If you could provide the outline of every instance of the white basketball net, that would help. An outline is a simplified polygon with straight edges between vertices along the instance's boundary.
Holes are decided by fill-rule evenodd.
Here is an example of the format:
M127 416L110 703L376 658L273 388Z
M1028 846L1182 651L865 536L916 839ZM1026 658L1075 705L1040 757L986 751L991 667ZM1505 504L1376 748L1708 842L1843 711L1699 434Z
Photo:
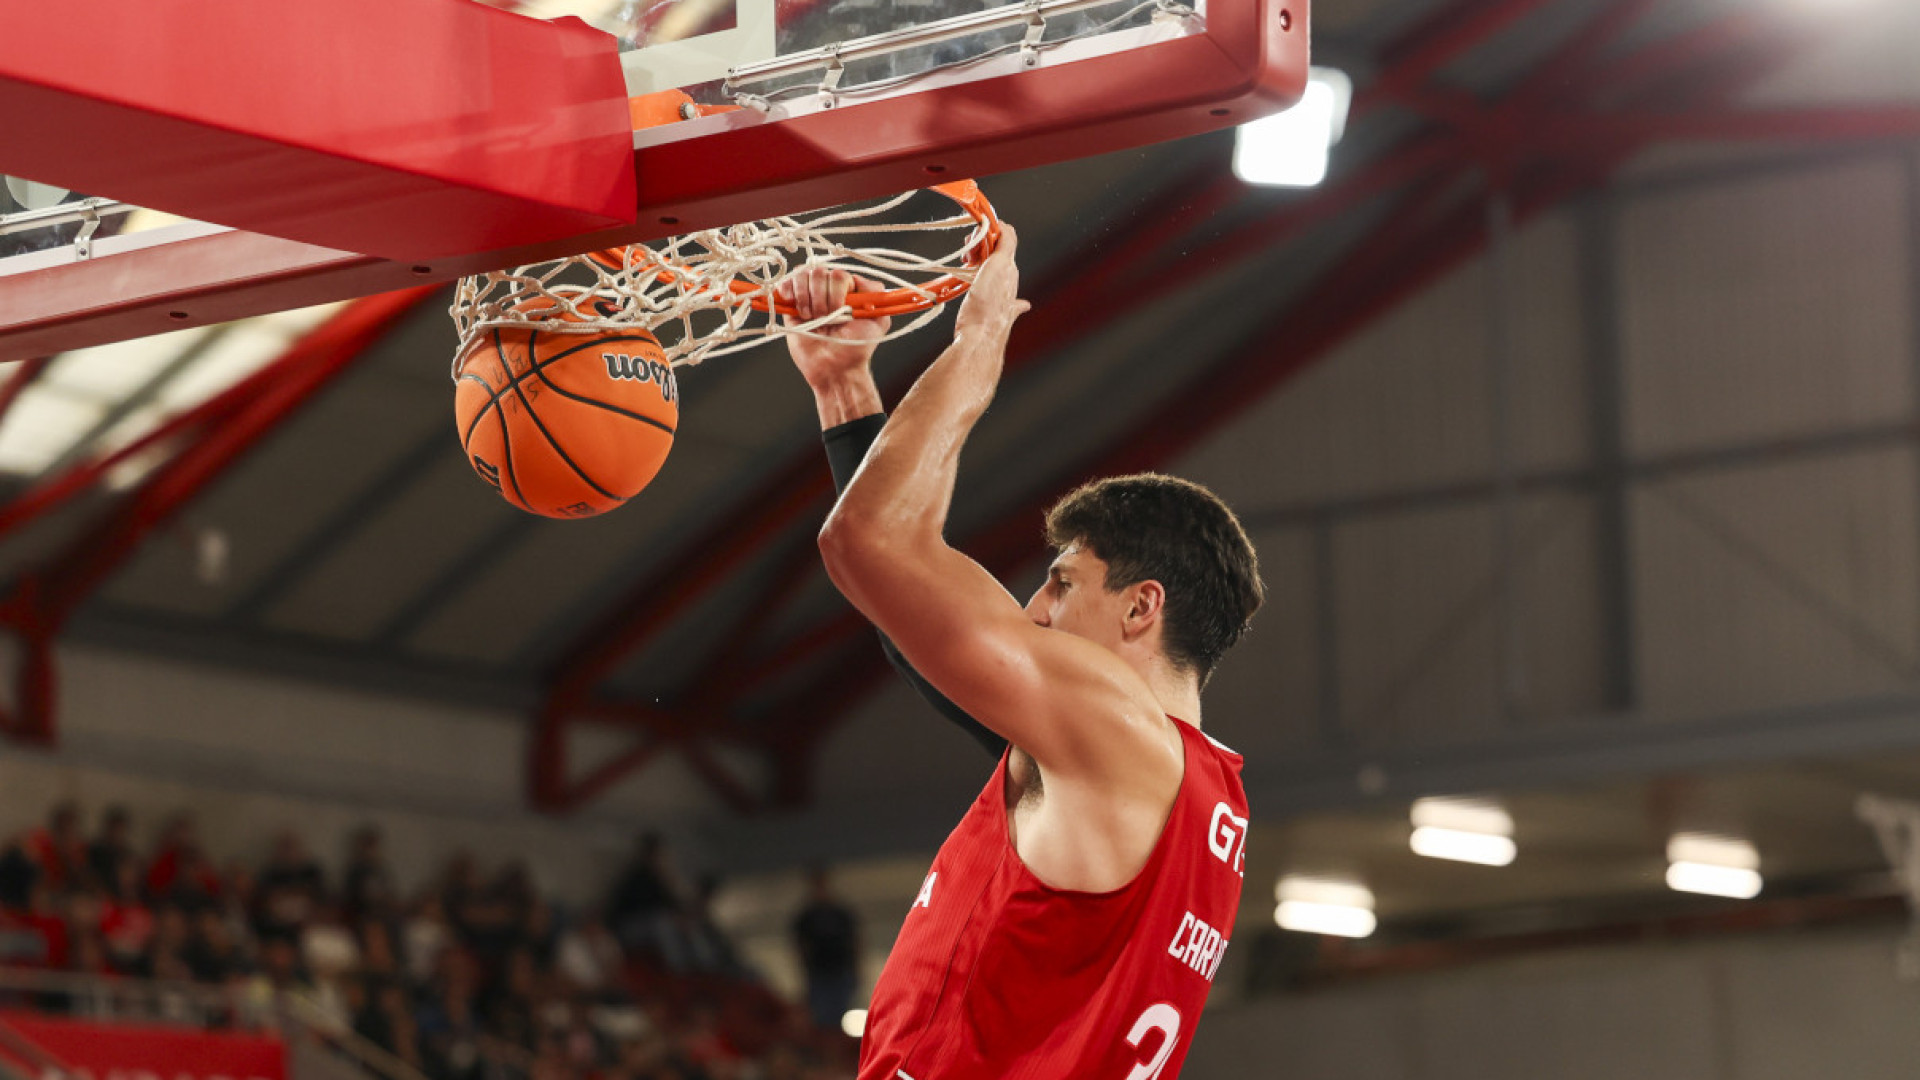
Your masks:
M1856 802L1856 815L1872 827L1898 886L1906 896L1914 922L1897 955L1898 973L1906 981L1920 980L1920 804L1871 794L1862 794Z
M852 317L848 307L812 321L787 325L778 317L752 308L757 297L771 307L774 288L805 265L831 265L931 299L928 283L946 274L970 282L974 272L965 259L988 238L988 227L967 213L932 221L893 223L872 220L901 206L920 192L909 192L875 204L772 219L692 233L653 244L627 247L622 267L612 268L583 255L464 278L459 284L451 310L464 352L474 337L503 326L567 333L659 331L668 361L678 367L749 348L781 335L821 336L811 332ZM856 236L969 230L958 250L934 259L889 247L856 244ZM938 317L943 306L937 305L892 328L881 341L905 335ZM747 281L751 291L736 292L730 283Z

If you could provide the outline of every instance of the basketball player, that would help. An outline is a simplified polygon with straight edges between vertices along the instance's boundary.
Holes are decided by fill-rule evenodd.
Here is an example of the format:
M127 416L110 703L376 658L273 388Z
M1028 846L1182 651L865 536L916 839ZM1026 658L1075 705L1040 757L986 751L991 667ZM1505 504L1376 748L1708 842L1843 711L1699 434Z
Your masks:
M882 325L857 319L838 326L829 341L789 338L796 363L813 389L831 454L846 473L848 440L863 452L819 538L829 577L943 699L937 703L1008 742L990 781L937 854L876 987L861 1053L860 1080L1147 1080L1176 1076L1230 937L1241 890L1247 813L1238 756L1200 733L1200 688L1263 599L1255 554L1232 512L1203 487L1155 474L1102 480L1069 494L1047 514L1047 536L1057 552L1045 583L1025 606L942 538L962 445L993 397L1012 325L1028 306L1017 298L1016 237L1009 227L958 312L954 340L887 419L868 365ZM837 310L860 281L843 272L813 269L782 288L805 320Z

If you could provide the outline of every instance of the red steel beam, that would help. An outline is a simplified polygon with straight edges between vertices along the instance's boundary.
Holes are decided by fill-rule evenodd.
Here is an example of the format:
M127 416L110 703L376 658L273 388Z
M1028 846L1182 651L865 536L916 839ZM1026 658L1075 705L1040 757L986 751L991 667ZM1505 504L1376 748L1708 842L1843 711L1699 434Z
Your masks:
M1665 92L1697 76L1703 69L1759 42L1780 39L1784 35L1777 21L1764 11L1751 9L1734 11L1672 36L1654 41L1607 65L1590 69L1597 77L1582 99L1590 112L1617 107L1631 97L1643 103L1661 100ZM1726 100L1720 100L1713 107L1723 106ZM1677 92L1685 94L1684 84Z
M337 377L365 357L368 346L438 290L424 287L357 300L294 344L283 358L253 378L258 394L163 467L124 502L112 519L40 576L47 589L48 611L65 615L128 557L152 531L167 521L279 425Z
M94 487L117 467L158 447L194 433L224 419L271 388L280 373L262 370L190 409L168 419L131 442L107 454L77 463L59 475L39 478L25 492L0 507L0 537L7 536L32 521L38 520L79 494Z
M1566 96L1570 89L1591 85L1590 77L1601 57L1658 4L1659 0L1613 0L1591 21L1577 30L1518 84L1509 100L1515 102L1549 101Z
M537 809L553 813L569 813L656 759L665 750L677 748L685 753L693 737L725 734L725 717L699 714L688 708L665 710L646 703L609 701L601 699L574 700L550 696L536 716L526 761L528 801ZM644 740L596 767L579 780L571 779L569 730L576 723L593 723L633 731Z
M1498 103L1490 105L1462 91L1429 86L1419 96L1409 98L1403 103L1429 117L1471 134L1500 126L1499 121L1517 107L1531 106L1563 97L1591 85L1592 64L1650 10L1656 0L1620 0L1601 9L1588 23L1578 28Z
M56 685L52 641L73 613L153 533L268 434L362 356L371 343L436 290L425 288L359 300L296 342L283 357L241 383L251 396L217 421L209 423L198 441L184 447L85 535L52 562L22 574L0 601L0 618L19 635L25 649L16 674L16 698L9 725L16 738L46 745L54 740Z
M1362 117L1380 106L1401 101L1451 63L1552 2L1548 0L1471 0L1453 4L1433 14L1402 40L1402 44L1387 51L1383 73L1355 97L1353 112Z
M665 744L656 738L641 735L642 742L598 766L586 776L569 784L562 778L535 783L539 793L536 805L556 813L568 813L596 799L615 784L645 767L665 749Z
M598 702L576 707L548 703L537 719L527 760L529 800L537 810L562 814L572 812L645 767L667 751L676 751L722 801L737 813L752 814L764 808L766 802L714 757L710 742L728 726L721 717L703 726L689 710L656 710L643 705ZM641 741L597 766L582 778L570 779L568 733L576 723L597 721L634 731Z
M51 357L39 357L21 362L9 375L4 384L0 384L0 419L4 419L24 390L42 375L51 361Z

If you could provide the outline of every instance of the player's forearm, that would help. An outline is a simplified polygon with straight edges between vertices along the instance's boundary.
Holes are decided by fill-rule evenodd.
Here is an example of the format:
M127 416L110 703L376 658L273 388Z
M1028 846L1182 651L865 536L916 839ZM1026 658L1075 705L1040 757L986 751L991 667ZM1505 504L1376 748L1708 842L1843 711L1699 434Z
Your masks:
M835 483L836 494L843 492L853 479L887 420L885 412L875 412L827 429L823 433L823 443ZM889 638L880 634L881 647L889 662L908 683L942 716L965 732L996 758L1006 749L1006 740L978 721L936 688L910 664Z
M808 381L815 400L821 428L825 431L883 411L882 399L869 367L863 367L856 371L839 373Z
M831 540L853 541L865 545L938 539L943 530L955 482L961 448L992 397L1004 354L1005 335L963 330L954 342L924 373L888 421L859 474L839 500L823 534L823 544Z

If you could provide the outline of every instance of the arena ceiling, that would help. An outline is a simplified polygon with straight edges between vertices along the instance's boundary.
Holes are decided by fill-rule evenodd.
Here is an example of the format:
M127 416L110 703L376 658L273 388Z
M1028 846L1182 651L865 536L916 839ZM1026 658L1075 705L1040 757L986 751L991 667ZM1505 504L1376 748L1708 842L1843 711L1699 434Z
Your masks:
M516 512L473 476L454 438L446 366L455 344L443 288L359 302L288 318L163 338L16 368L5 395L19 424L65 402L86 418L10 459L20 500L276 358L301 366L265 412L226 411L125 465L53 514L7 522L0 544L10 623L52 626L64 639L526 712L533 725L535 801L545 809L576 809L639 768L674 758L740 812L805 802L822 737L889 677L868 631L826 584L812 541L830 492L808 396L777 346L685 372L679 441L658 480L624 509L591 521L551 522ZM1207 136L983 181L1003 216L1021 227L1025 291L1037 304L1015 337L1000 398L968 449L950 535L1021 592L1040 556L1039 507L1087 475L1164 466L1410 296L1485 250L1490 238L1628 175L1680 161L1733 166L1920 134L1920 112L1902 102L1829 102L1794 90L1793 72L1859 28L1786 0L1421 0L1321 0L1315 6L1315 63L1346 69L1357 83L1353 115L1326 184L1310 191L1249 190L1230 173L1231 136ZM882 381L895 397L945 340L946 322L882 351ZM630 748L584 768L568 760L569 732L582 725L630 733ZM25 649L16 714L31 713L36 651ZM52 731L17 721L15 735L40 739Z

